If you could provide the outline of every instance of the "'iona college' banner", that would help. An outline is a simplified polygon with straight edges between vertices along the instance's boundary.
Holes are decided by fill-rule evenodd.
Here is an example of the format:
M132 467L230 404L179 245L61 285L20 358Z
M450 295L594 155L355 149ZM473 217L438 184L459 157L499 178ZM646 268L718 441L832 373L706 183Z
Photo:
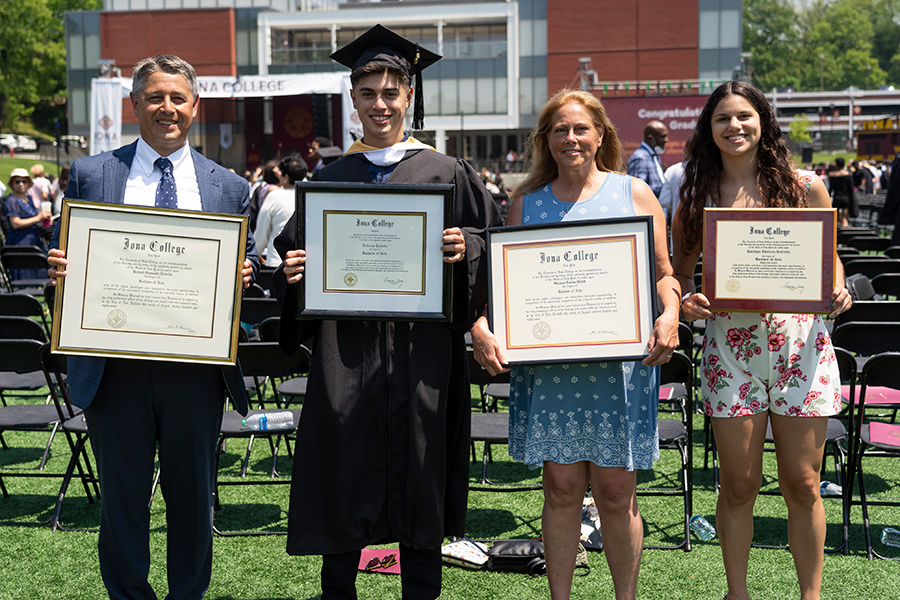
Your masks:
M122 112L122 90L121 79L92 79L92 98L90 132L90 154L97 154L115 149L121 146Z
M200 98L235 98L293 96L308 94L331 94L340 95L342 99L342 120L344 124L343 147L347 148L352 144L351 127L357 121L352 118L354 111L350 94L349 73L311 73L299 74L231 77L209 76L198 76L197 81ZM128 98L131 91L132 80L128 78L98 78L92 80L91 141L91 155L120 147L122 122L121 115L123 98Z

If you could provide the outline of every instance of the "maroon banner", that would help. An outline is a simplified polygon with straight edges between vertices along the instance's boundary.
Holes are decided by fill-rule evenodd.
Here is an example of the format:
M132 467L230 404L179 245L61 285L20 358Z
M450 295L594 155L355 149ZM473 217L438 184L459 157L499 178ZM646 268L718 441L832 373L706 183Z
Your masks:
M665 153L661 158L664 168L683 160L683 152L685 144L695 127L697 119L706 101L707 96L680 96L619 98L600 96L601 101L616 129L623 146L624 157L626 162L637 147L642 143L644 126L651 120L659 120L667 127L669 135Z

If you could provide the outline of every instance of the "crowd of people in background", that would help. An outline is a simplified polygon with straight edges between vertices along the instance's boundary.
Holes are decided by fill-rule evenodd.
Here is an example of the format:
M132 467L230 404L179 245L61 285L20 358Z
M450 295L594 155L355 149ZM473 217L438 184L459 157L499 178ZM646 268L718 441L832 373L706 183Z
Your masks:
M4 244L9 245L32 245L46 251L52 230L53 218L59 214L63 196L63 191L68 178L68 167L63 167L59 179L50 173L46 173L43 165L37 162L29 170L15 167L6 183L0 182L0 196L3 200L0 215L0 227Z
M822 163L807 167L821 177L830 193L834 206L838 211L840 226L850 226L850 219L855 218L859 215L859 200L867 195L871 195L888 190L892 167L889 161L880 161L853 160L848 165L844 157L837 157L833 163Z

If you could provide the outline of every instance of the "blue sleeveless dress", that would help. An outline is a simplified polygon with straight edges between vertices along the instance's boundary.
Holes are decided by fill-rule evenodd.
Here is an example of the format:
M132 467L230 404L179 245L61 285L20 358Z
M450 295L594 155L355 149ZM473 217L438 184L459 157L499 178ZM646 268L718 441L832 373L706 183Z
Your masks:
M650 469L659 456L657 422L658 392L658 367L648 367L636 362L533 365L514 367L511 374L509 435L509 455L535 469L547 461L566 464L588 460L602 467L624 467L628 470ZM522 223L527 224L634 216L630 176L609 173L594 197L573 204L563 202L554 197L549 184L523 198Z

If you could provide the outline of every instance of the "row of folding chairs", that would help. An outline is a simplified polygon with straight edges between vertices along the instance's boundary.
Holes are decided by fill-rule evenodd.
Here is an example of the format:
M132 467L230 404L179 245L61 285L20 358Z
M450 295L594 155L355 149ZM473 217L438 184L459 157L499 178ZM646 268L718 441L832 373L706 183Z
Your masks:
M0 293L0 336L8 347L0 364L0 398L4 406L0 408L0 441L5 449L4 431L49 429L50 435L39 465L34 469L0 469L0 489L5 497L10 495L2 477L38 476L43 477L65 477L67 486L72 474L44 473L44 467L54 436L61 427L70 438L73 434L67 428L77 425L83 436L74 443L80 442L80 454L89 465L83 446L88 438L83 416L76 412L62 417L53 400L58 400L61 392L65 392L65 360L55 356L54 367L62 382L46 392L48 377L55 373L46 371L32 352L23 351L17 355L16 348L45 344L49 340L50 324L41 302L32 296L22 293ZM235 411L226 411L223 419L217 459L225 449L226 440L233 438L249 439L237 480L229 478L223 485L261 483L248 478L248 464L254 438L263 438L270 444L272 464L266 483L290 481L277 473L278 450L282 438L295 433L300 410L288 404L305 395L309 355L304 346L293 356L284 356L277 344L278 317L271 317L271 304L260 315L269 317L265 325L258 324L263 341L240 343L238 353L244 372L251 408L251 415L266 411L292 410L295 426L289 430L253 431L243 426L242 417ZM59 506L47 523L59 529L59 511L65 490L59 493ZM7 403L13 396L24 397L31 395L31 402ZM30 358L24 362L15 362L7 357ZM217 491L216 504L221 507Z

